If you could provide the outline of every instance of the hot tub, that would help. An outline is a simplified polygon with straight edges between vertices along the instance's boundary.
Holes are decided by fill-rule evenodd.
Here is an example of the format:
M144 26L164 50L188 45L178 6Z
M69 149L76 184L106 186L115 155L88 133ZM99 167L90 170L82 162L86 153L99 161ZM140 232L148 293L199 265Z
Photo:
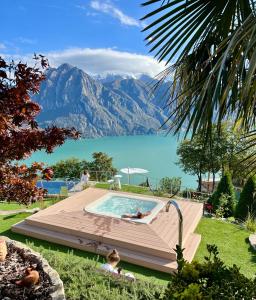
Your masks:
M123 218L123 219L135 222L148 224L158 213L165 205L166 203L157 199L151 198L142 197L130 195L126 195L114 193L110 193L103 197L100 198L84 208L87 212L100 215L108 216L116 218L122 218L123 215L136 215L138 211L143 213L150 212L150 214L141 219L131 218Z

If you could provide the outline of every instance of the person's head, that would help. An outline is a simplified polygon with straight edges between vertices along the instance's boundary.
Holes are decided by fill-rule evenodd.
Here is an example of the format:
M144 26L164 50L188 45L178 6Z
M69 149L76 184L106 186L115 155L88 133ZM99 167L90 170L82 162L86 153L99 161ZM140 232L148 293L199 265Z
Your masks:
M139 219L143 218L143 216L142 212L138 211L137 216L138 220Z
M117 265L119 263L120 259L119 253L118 253L116 249L113 249L107 256L107 262L111 264L112 265Z
M85 169L83 174L86 175L88 174L88 171L86 170Z

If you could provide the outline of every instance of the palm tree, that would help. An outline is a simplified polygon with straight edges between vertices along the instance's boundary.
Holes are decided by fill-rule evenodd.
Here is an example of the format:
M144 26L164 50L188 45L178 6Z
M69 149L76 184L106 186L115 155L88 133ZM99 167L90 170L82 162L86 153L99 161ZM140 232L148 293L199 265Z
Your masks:
M212 124L217 123L220 129L222 120L231 119L236 127L243 131L249 147L254 147L256 143L256 30L256 0L149 0L141 5L154 8L143 19L148 19L152 22L143 30L149 32L146 38L147 44L151 46L150 52L154 52L159 61L165 61L167 68L160 76L161 80L170 75L173 82L168 103L170 110L169 120L171 124L171 128L176 134L185 128L185 133L192 132L192 135L203 130L206 136L210 136ZM251 151L251 155L247 159L249 171L255 171L256 161L256 151Z

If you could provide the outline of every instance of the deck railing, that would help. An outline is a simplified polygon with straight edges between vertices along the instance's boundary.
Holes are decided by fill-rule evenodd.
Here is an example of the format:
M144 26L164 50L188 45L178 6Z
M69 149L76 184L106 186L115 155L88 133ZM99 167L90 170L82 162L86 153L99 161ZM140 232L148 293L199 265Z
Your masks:
M147 183L149 183L149 188L154 192L161 192L160 187L160 182L161 178L154 177L147 174L135 174L130 176L130 185L137 186L146 186ZM177 195L185 199L192 199L197 201L204 202L210 197L211 193L203 192L199 192L187 186L182 185L178 188L179 190ZM90 176L90 180L96 182L107 183L108 180L113 178L115 174L112 170L107 170L101 171L93 169L88 169ZM63 178L59 180L61 180L70 182L74 182L74 185L81 180L78 178ZM124 176L120 179L122 184L128 184L128 178L126 174L120 173ZM175 184L169 187L170 191L170 195L177 192L177 185Z

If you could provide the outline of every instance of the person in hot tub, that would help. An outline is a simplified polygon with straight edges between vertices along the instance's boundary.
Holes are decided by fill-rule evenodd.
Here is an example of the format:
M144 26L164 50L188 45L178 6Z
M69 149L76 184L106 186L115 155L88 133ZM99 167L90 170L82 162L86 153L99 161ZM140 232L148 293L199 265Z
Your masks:
M137 219L142 219L147 216L151 214L151 211L146 211L148 212L142 213L142 212L138 210L136 214L135 215L131 214L126 214L122 215L122 218L126 218Z

